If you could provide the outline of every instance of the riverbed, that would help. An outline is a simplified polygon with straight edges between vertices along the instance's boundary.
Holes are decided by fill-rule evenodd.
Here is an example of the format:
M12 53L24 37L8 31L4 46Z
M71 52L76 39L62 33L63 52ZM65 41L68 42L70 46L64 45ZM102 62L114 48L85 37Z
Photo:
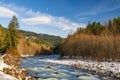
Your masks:
M86 71L81 70L73 67L72 66L68 66L63 64L59 64L48 62L46 61L49 60L58 60L59 55L43 55L45 56L40 56L28 57L24 57L21 65L21 68L23 68L29 71L29 74L28 75L32 76L38 79L39 80L110 80L109 78L98 76L100 75L94 75Z

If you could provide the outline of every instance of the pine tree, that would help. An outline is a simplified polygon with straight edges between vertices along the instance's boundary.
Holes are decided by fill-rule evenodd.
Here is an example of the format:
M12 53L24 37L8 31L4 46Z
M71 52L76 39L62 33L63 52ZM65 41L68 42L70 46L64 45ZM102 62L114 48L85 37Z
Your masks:
M117 25L118 27L117 23L117 19L115 17L113 20L113 32L115 36L117 32Z
M95 35L99 35L100 33L100 29L101 25L99 21L97 24L97 22L93 22L92 27L92 33Z
M113 33L113 29L112 22L110 19L108 23L108 28L111 33Z
M92 34L92 26L90 22L89 20L89 22L86 29L86 33L88 34Z
M0 52L2 52L2 54L5 50L5 41L4 43L5 37L5 33L4 29L0 23Z
M117 33L120 34L120 17L118 17L117 20Z
M19 24L17 19L16 16L13 16L13 17L11 21L8 26L8 30L6 36L6 47L8 51L11 50L13 54L15 52L16 53L17 53L16 50L17 52L17 48L19 36L18 27L19 29Z

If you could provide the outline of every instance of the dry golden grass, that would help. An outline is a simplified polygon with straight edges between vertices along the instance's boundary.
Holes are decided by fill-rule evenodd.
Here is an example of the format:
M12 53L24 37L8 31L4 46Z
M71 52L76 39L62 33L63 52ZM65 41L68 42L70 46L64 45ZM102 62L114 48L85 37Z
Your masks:
M107 60L114 59L112 60L120 59L120 37L119 35L115 36L111 35L107 36L109 35L104 36L106 35L97 36L93 35L79 34L75 34L73 35L68 37L64 44L62 46L62 52L60 53L65 53L65 55L74 56L82 56L84 58L88 58L101 60L105 59L103 60Z
M19 43L17 47L18 53L21 55L37 55L48 54L52 54L53 53L51 49L50 51L50 48L43 44L38 44L29 40L26 39L25 36L21 36L20 40L19 38Z
M32 55L37 54L41 52L41 45L39 45L35 43L28 40L23 36L20 40L19 38L19 43L17 49L18 47L18 53L22 55Z

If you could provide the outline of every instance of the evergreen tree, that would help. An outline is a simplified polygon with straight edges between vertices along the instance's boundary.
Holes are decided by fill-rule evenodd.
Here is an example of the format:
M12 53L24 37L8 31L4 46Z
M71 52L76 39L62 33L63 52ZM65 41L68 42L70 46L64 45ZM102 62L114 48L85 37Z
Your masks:
M100 29L101 25L100 22L96 23L97 22L93 22L92 27L92 31L94 35L99 35L100 33Z
M4 52L5 50L5 33L4 29L0 23L0 52Z
M120 34L120 17L118 17L117 20L117 33Z
M84 28L81 28L81 27L77 29L76 34L79 34L84 33Z
M86 29L86 33L88 34L92 34L92 26L90 22L89 20L89 22Z
M113 28L112 21L110 19L108 22L108 30L111 32L109 33L113 33Z
M115 36L117 32L117 25L118 27L117 23L117 19L115 17L113 20L113 32Z
M13 51L13 54L15 50L16 52L18 43L19 35L18 29L19 27L18 21L16 17L17 16L13 16L12 20L11 21L8 26L8 30L6 36L6 46L8 50L9 52L9 50Z

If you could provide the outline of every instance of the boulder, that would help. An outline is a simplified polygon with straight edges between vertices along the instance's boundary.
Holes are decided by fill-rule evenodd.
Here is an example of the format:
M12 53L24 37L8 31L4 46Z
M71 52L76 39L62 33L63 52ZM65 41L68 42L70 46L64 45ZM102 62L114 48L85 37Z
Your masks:
M47 66L46 69L52 69L52 66Z
M52 72L55 74L59 74L59 72Z

